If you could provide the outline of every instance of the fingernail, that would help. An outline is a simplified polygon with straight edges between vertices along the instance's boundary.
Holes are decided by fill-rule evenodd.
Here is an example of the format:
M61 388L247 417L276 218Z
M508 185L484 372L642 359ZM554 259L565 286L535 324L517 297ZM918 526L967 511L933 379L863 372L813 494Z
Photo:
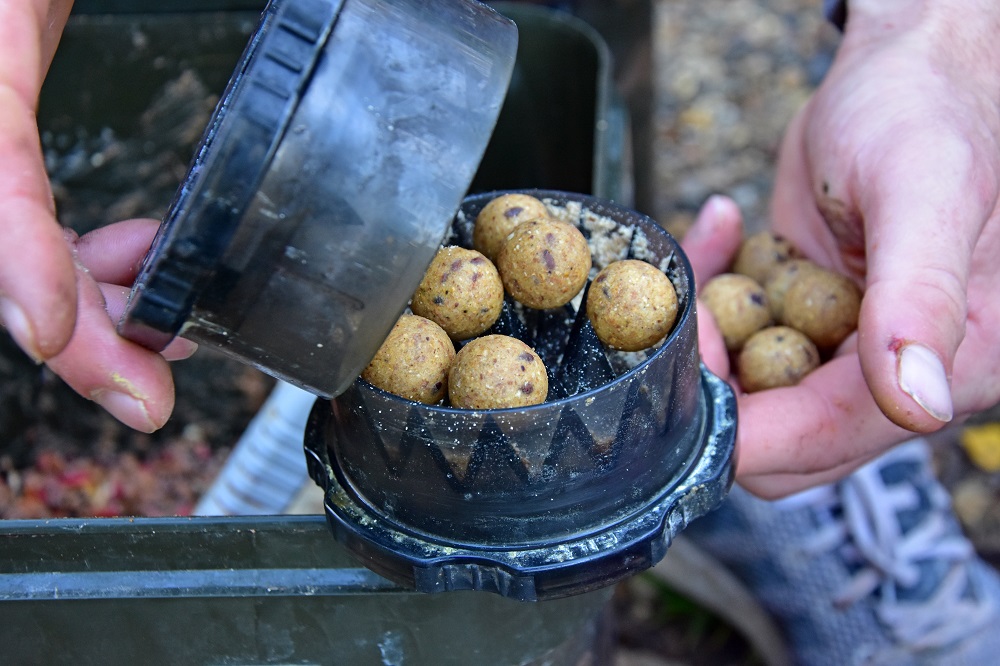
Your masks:
M5 327L23 351L30 356L35 363L42 363L44 359L38 347L31 324L22 308L12 300L6 297L0 297L0 316Z
M726 197L716 194L710 196L705 205L710 208L713 213L717 215L721 215L728 212L729 205L729 201Z
M189 358L198 351L198 344L184 338L176 337L170 343L160 354L168 361L177 361Z
M950 390L944 365L935 353L922 345L913 344L904 346L898 354L898 365L897 369L899 386L906 393L925 411L934 418L942 422L949 422L953 416L953 407Z
M117 419L126 425L142 432L151 433L159 428L150 417L144 403L140 400L130 395L112 390L99 389L91 392L91 399L102 407Z
M685 238L688 242L695 241L700 241L711 237L718 226L718 218L722 213L725 205L721 196L717 195L713 195L705 202L695 224L690 227Z

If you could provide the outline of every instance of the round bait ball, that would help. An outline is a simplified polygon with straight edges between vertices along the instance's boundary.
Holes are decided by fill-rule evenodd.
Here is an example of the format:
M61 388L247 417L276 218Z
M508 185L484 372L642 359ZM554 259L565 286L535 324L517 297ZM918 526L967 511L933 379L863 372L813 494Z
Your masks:
M549 309L565 305L580 291L586 282L592 263L590 250L585 237L574 225L553 219L527 221L517 226L498 256L497 265L504 287L513 298L527 307L537 309Z
M766 293L760 284L746 275L731 273L716 276L707 282L702 289L701 300L712 314L723 336L728 351L738 351L750 336L771 323L771 316Z
M476 218L473 230L473 248L494 261L508 237L517 225L528 220L549 218L548 210L542 201L530 195L515 193L502 195L492 200L480 211Z
M678 300L673 284L664 273L648 263L636 260L623 260L611 263L599 272L591 284L586 301L587 314L599 339L610 348L625 351L639 351L650 347L669 333L677 316Z
M413 313L433 321L446 331L453 340L465 340L476 336L486 331L495 323L501 312L504 295L503 285L495 266L481 253L456 246L448 246L439 250L426 272L411 301L411 309Z
M796 385L806 375L817 367L820 361L818 349L807 336L792 328L784 326L773 326L758 331L747 340L738 357L738 374L741 385L745 391L752 392L779 387Z
M799 276L788 288L785 295L782 322L806 334L821 350L836 349L857 327L862 294L856 284L847 277L820 267Z
M770 231L765 230L754 234L746 238L742 243L733 264L732 271L752 278L763 285L769 272L776 266L798 256L791 243L782 237Z
M448 372L456 356L454 345L445 331L432 321L419 316L406 314L401 316L361 376L374 386L407 399L427 404L435 404L442 400L447 392Z
M766 292L773 319L777 321L782 321L784 314L784 300L788 288L803 272L817 268L817 264L807 259L791 259L773 267L763 284Z
M544 402L548 389L547 373L542 361L532 348L515 338L501 335L487 335L471 341L460 350L449 373L449 398L453 407L472 409L493 409L530 406Z

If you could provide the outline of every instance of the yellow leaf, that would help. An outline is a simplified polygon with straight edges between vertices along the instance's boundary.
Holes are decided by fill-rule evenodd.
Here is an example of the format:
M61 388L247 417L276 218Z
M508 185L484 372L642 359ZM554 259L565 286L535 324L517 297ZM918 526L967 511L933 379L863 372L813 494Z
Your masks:
M1000 471L1000 423L987 423L987 424L967 426L961 433L960 442L972 462L979 468L988 472L995 472Z

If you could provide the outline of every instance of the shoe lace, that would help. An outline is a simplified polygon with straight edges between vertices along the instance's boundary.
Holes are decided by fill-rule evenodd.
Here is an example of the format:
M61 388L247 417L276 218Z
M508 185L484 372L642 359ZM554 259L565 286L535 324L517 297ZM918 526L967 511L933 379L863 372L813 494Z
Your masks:
M876 617L889 629L897 642L919 650L949 645L983 626L995 612L993 599L975 594L968 566L975 556L973 546L962 534L950 513L950 498L930 474L926 453L913 447L862 468L837 484L815 488L780 502L789 509L809 505L817 519L818 527L803 546L808 553L839 552L854 575L833 603L843 609L874 593ZM881 472L887 464L903 461L924 472L910 474L906 482L885 484ZM905 528L899 516L907 512L921 518ZM936 576L928 587L928 576Z

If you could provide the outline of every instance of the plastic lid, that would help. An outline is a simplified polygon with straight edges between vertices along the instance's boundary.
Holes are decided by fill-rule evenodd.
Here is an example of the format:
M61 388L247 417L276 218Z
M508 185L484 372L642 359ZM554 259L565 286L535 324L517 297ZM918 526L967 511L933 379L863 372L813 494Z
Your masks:
M398 318L448 230L450 221L474 177L500 113L517 52L517 29L511 21L475 0L395 0L389 12L383 0L272 0L234 73L134 285L118 330L124 336L159 351L177 334L207 345L319 396L337 395L360 373Z
M216 110L185 182L180 187L154 244L138 277L119 328L122 335L151 349L162 350L181 329L196 298L214 272L219 259L269 165L341 7L343 0L299 0L268 5Z

